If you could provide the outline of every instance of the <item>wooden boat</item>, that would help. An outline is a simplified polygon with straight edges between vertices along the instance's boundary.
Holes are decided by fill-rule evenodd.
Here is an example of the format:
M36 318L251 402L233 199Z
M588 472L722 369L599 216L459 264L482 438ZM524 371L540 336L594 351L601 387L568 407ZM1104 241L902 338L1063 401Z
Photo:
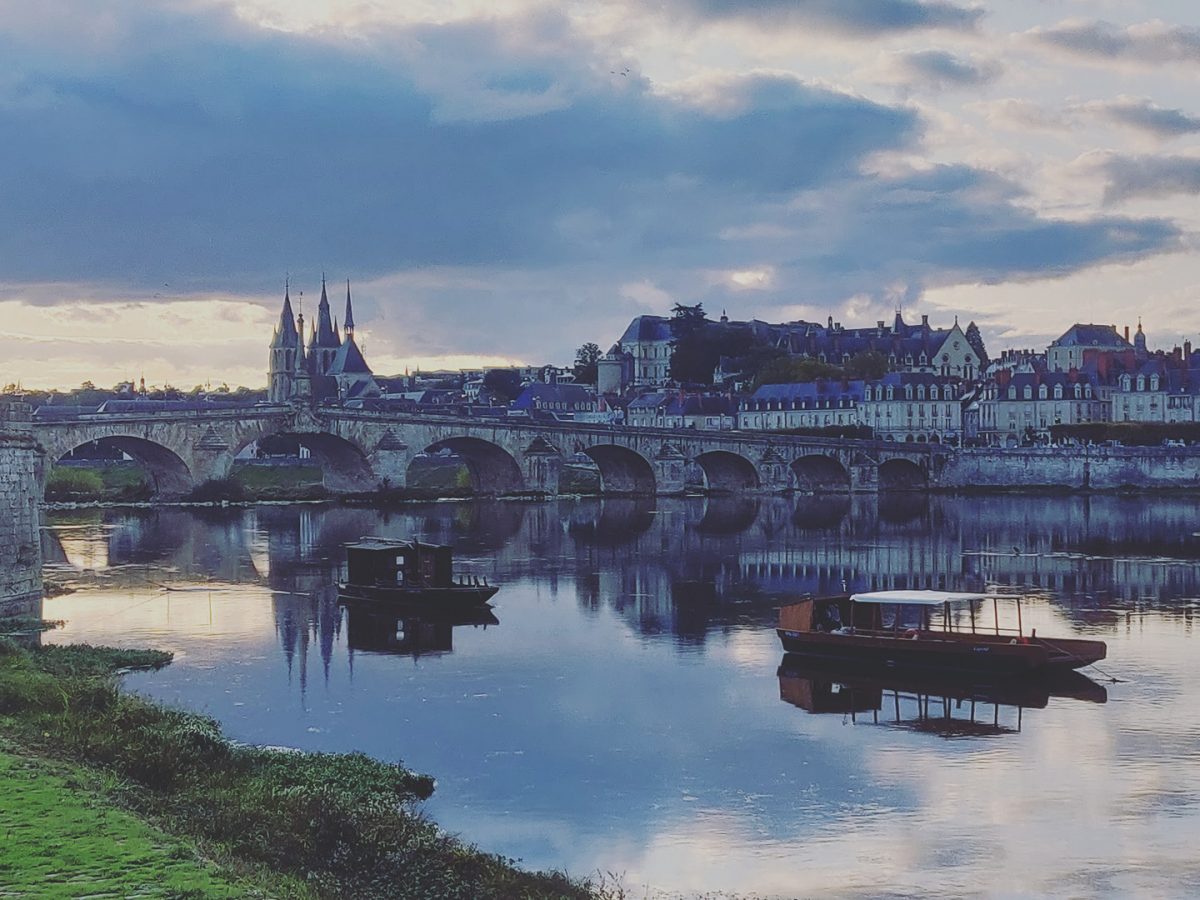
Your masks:
M1016 675L1081 668L1106 657L1105 642L1070 638L1047 638L1036 635L1036 629L1025 635L1021 625L1020 598L917 590L900 590L807 599L781 608L778 634L785 651L812 657L896 667L956 670L989 675ZM1016 628L1000 625L999 601L1016 602ZM984 626L979 610L987 600L993 605L994 623Z
M339 585L339 596L343 599L378 602L414 604L445 609L466 609L484 606L499 589L476 577L460 577L456 580L452 571L452 549L446 546L410 541L400 541L377 538L368 538L346 546L347 566L347 580Z

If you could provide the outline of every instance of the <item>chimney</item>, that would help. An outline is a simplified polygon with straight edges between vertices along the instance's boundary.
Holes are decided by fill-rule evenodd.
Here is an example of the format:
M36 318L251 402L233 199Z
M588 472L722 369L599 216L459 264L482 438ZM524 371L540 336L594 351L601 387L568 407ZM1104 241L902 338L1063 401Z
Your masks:
M1190 359L1192 352L1192 347L1191 342L1185 340L1183 347L1183 353L1185 359Z
M1130 329L1127 324L1124 328L1124 338L1127 343L1130 338Z
M928 327L928 315L922 315L921 320L922 318L922 326L926 328Z

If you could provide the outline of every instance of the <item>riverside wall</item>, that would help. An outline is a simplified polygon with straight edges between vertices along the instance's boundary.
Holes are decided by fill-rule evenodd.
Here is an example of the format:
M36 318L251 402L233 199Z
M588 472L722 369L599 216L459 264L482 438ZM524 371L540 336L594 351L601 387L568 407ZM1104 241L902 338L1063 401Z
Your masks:
M42 592L42 576L39 525L39 491L37 475L39 449L32 435L31 410L27 404L0 401L0 615L36 613Z
M1200 492L1200 448L1158 448L1091 446L1009 449L965 449L951 457L933 485L937 489L963 491L1016 490L1122 491L1185 490Z

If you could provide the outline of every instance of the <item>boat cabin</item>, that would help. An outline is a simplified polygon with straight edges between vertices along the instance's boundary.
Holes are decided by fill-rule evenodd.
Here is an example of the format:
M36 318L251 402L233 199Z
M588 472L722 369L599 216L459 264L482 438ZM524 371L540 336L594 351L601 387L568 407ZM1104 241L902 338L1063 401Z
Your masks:
M809 599L781 608L779 627L788 631L890 636L902 636L934 631L949 633L958 631L974 634L982 633L1023 637L1020 597L1014 597L1016 613L1015 626L1011 623L1002 624L996 597L981 594L918 590L895 590ZM991 615L984 615L983 604L991 600Z
M411 541L393 541L381 539L365 539L347 546L347 583L353 585L419 588L446 588L454 586L452 575L452 547Z

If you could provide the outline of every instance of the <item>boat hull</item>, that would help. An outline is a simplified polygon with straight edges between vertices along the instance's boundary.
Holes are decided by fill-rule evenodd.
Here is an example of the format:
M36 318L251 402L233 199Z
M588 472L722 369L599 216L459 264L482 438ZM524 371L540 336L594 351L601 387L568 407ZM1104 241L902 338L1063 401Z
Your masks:
M394 587L373 586L343 583L339 585L339 599L449 610L474 609L485 605L499 589L493 586L455 586L428 588Z
M887 636L780 629L776 630L786 652L818 659L886 667L971 672L995 676L1021 675L1038 672L1077 669L1104 658L1106 650L1103 642L1072 639L1048 639L1034 638L1023 641L984 635L954 634L924 631L914 637L910 635Z

